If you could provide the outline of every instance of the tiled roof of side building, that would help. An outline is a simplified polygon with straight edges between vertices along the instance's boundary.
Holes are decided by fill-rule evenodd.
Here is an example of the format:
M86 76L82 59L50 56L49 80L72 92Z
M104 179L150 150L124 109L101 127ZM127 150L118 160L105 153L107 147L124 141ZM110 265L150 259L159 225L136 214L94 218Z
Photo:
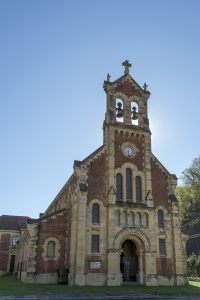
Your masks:
M27 226L27 219L29 219L29 217L25 216L17 216L7 215L4 215L0 216L0 230L16 230L25 229Z

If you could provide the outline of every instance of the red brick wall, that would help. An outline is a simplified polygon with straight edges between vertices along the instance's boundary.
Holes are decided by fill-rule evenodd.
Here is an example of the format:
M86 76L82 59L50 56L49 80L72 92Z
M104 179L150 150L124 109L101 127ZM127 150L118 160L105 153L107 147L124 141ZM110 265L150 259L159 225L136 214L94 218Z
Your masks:
M10 243L11 235L8 233L4 233L4 234L2 233L0 240L0 251L9 251Z
M168 193L167 184L168 186L167 180L167 176L152 159L151 163L151 167L152 183L152 193L155 207L156 207L160 205L165 207L168 208Z
M172 276L173 272L173 266L172 259L170 258L158 258L156 259L156 263L157 273L158 275L169 276L169 277Z
M11 235L9 234L4 234L2 233L0 240L0 270L3 271L7 271L8 262L9 258L9 253L10 241Z
M69 260L66 263L66 258L69 257L69 249L70 241L69 230L70 232L69 224L70 220L69 219L69 214L64 213L63 215L57 215L55 219L49 218L46 222L42 221L40 222L39 226L38 243L37 247L36 266L37 273L50 273L57 272L59 268L68 267ZM60 254L58 260L44 260L42 255L44 251L43 247L46 239L52 237L54 237L58 239L60 243ZM66 246L66 236L68 240Z
M8 252L1 252L0 250L0 271L7 271L8 262L9 258L9 256Z
M107 167L106 154L104 153L96 159L90 164L88 174L88 202L89 202L93 199L98 199L104 202L105 204L107 192Z
M131 134L130 136L128 133L119 132L116 131L115 134L115 168L121 167L125 162L129 162L134 164L140 171L143 171L144 157L144 147L143 142L144 144L143 136L142 139L137 135L135 136ZM124 143L125 142L130 142L134 144L138 149L139 150L133 158L129 158L123 155L121 147L122 143Z

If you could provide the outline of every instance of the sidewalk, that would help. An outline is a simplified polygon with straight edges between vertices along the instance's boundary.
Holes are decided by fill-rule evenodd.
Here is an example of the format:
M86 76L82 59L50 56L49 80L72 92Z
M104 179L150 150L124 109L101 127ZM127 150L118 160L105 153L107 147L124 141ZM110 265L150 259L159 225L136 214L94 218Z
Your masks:
M113 296L109 295L97 295L87 294L89 295L69 296L71 295L61 296L56 296L52 295L46 296L36 296L32 295L18 296L0 296L0 300L52 300L151 300L155 299L162 300L178 300L176 299L183 300L200 300L200 294L199 297L189 296L179 296L181 297L173 296L166 296L150 295L146 294L142 295L137 295L125 294L117 296L117 295Z

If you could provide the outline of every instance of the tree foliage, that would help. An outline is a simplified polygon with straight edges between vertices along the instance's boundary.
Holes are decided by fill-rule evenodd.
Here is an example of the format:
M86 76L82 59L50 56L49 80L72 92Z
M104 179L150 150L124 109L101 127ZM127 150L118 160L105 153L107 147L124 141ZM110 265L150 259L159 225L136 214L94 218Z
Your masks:
M200 256L196 255L194 253L188 257L187 260L187 268L189 277L200 277Z
M182 178L185 185L190 186L196 187L200 187L200 155L199 157L194 159L190 167L185 169L183 172L183 176Z
M184 184L184 186L177 187L176 191L176 195L179 202L181 223L184 223L188 221L190 221L200 216L200 155L199 157L194 159L190 167L186 169L183 172L183 177L182 177Z

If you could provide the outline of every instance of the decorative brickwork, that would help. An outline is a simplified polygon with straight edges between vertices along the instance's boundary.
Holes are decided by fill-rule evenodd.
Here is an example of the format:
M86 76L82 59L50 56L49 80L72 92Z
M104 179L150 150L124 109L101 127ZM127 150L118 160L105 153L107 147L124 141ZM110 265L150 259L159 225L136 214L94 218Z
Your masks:
M123 82L117 85L116 89L115 87L115 92L119 92L123 93L129 97L130 96L140 96L138 97L142 96L142 95L141 91L134 86L132 82L128 79Z
M106 153L104 153L99 157L98 157L93 161L91 163L89 167L88 174L88 202L89 202L94 199L98 199L105 203L106 203L107 189L107 184L108 186L107 179L107 168Z
M144 138L138 135L129 134L128 132L124 133L123 131L117 132L119 131L115 131L115 168L121 167L125 162L129 162L132 163L137 166L138 170L143 171L144 165ZM139 150L133 158L129 158L123 155L121 147L121 145L126 142L130 142L134 144L138 149Z
M168 208L168 185L167 176L165 172L163 172L161 168L152 160L151 163L152 184L152 193L155 207L159 206L163 206L167 208Z

